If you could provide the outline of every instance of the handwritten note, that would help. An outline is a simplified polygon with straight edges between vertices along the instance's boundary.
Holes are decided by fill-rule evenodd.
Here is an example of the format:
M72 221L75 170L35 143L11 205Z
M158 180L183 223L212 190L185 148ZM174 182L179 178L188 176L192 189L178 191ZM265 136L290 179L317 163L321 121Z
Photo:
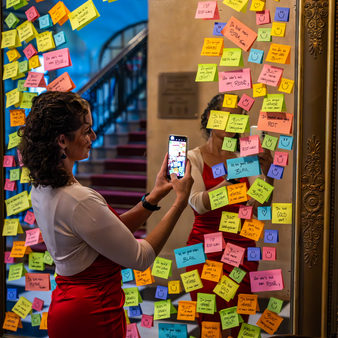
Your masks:
M249 124L249 117L248 115L236 114L230 114L228 120L228 122L226 126L226 132L233 133L243 133L247 131Z
M149 266L149 268L143 271L134 270L135 280L137 286L146 285L152 284L154 281L154 279L152 275L151 274L151 269Z
M205 264L204 264L201 276L202 279L204 279L218 283L223 273L223 263L215 261L210 260L206 260Z
M34 228L36 229L31 229L26 231L26 237L25 246L29 246L38 244L39 243L43 242L42 236L39 228Z
M261 72L258 79L258 82L268 85L276 87L278 86L281 80L283 73L284 70L281 68L273 66L266 64L264 64Z
M221 320L222 325L222 329L224 330L239 326L239 315L237 312L237 306L233 307L231 307L229 308L223 309L219 312Z
M9 79L14 77L18 75L19 63L18 61L14 61L16 62L9 63L4 65L3 78L3 80Z
M21 42L20 44L19 39L16 28L15 29L3 32L2 33L1 48L13 48L21 46Z
M205 257L203 249L203 243L199 243L197 244L188 246L180 248L174 250L176 261L177 268L181 268L193 265L200 264L205 262Z
M233 71L219 72L218 79L219 77L219 92L228 92L238 90L250 89L252 86L251 72L250 68L244 68L242 69Z
M255 99L254 99L249 96L245 94L244 93L238 103L238 106L247 111L250 111L255 101Z
M25 120L26 118L24 109L13 109L11 110L10 111L10 126L12 127L21 126L25 124Z
M253 136L241 137L240 140L240 155L241 157L253 155L260 153L261 147L260 140L258 135L251 135Z
M228 204L229 203L228 200L227 191L226 187L222 187L209 192L208 192L211 208L211 210L215 210L216 209L224 206Z
M175 324L163 323L159 323L158 326L159 330L159 334L158 337L161 338L167 338L171 336L180 338L187 337L187 325L185 324Z
M228 175L228 179L234 179L252 176L260 175L261 173L259 161L257 155L253 155L253 156L244 157L240 157L232 159L227 160Z
M43 259L44 257L44 253L37 252L33 252L29 254L29 269L31 270L35 270L44 271L45 267Z
M45 31L47 32L40 33L36 38L37 47L39 52L45 52L47 51L55 48L55 43L53 37L53 35L51 31Z
M201 53L202 56L221 56L222 54L224 43L224 39L222 38L204 38L204 42Z
M287 64L290 63L290 58L291 46L287 45L278 44L272 43L268 52L266 59L267 62L271 62L283 64Z
M293 118L293 114L289 113L267 112L263 112L261 111L259 116L258 123L258 129L261 130L278 133L289 134L292 132Z
M190 292L201 288L203 287L202 280L201 282L200 276L197 269L184 273L183 273L180 275L184 288L186 292Z
M268 310L269 309L265 309L263 313L259 319L256 324L258 326L268 333L268 334L273 335L278 329L280 325L283 320L284 319L277 314Z
M178 303L178 307L177 320L182 320L193 321L195 320L196 312L196 302L194 301L179 301Z
M250 219L252 220L245 220L240 233L241 236L251 239L255 241L258 241L261 235L264 228L264 222L254 219Z
M267 94L267 89L265 84L261 83L257 84L253 84L253 97L259 97L266 96Z
M274 189L274 187L260 178L256 178L255 182L252 184L247 193L248 195L256 200L262 204L268 200L271 194Z
M23 241L14 241L13 244L11 251L10 257L14 257L19 258L24 256L26 252L25 242Z
M220 323L218 322L212 322L202 321L201 338L220 337L221 337Z
M224 251L221 261L227 264L234 266L239 267L239 265L243 263L245 248L235 245L229 242L228 242Z
M7 216L9 216L17 214L30 208L32 206L31 205L28 199L28 193L27 191L23 191L23 192L16 195L6 200L5 200Z
M225 275L223 275L221 279L217 285L215 287L213 291L215 293L222 298L228 302L232 299L233 299L236 293L239 286L239 285L230 279L230 278Z
M219 230L224 232L237 233L240 231L241 225L241 221L237 213L222 211L221 222L220 220Z
M161 257L156 257L154 263L153 262L152 275L154 276L166 279L168 279L171 274L172 268L172 260L163 258Z
M9 269L8 280L9 281L17 280L21 278L26 272L25 268L23 263L19 263L11 265L10 265Z
M255 338L260 338L261 336L260 332L261 330L259 327L245 323L242 323L241 328L238 335L238 338L248 338L246 337Z
M170 318L171 301L170 299L162 301L154 302L154 320L160 320L168 318Z
M257 271L249 272L250 278L251 292L275 291L281 290L285 287L284 286L283 278L281 269L274 269L276 270L271 270Z
M18 232L21 233L23 233L23 231L20 224L20 220L18 219L6 219L5 218L2 232L2 236L16 236ZM20 228L21 232L18 231Z
M32 22L28 21L26 21L17 27L17 29L19 40L20 42L24 41L27 43L28 43L34 38L38 35L36 30Z
M279 224L292 224L292 203L272 203L272 223Z
M44 77L44 73L32 72L28 72L28 75L26 80L24 84L25 87L46 87L46 83Z
M238 48L225 48L224 47L222 56L220 62L220 66L240 67L244 66L242 53L242 49Z
M248 0L224 0L223 3L233 9L237 11L238 12L246 12L247 4L248 4Z
M19 325L20 317L16 314L12 312L6 312L6 313L2 328L10 331L16 332Z
M61 49L43 54L44 62L44 67L45 71L50 71L67 67L71 66L72 64L70 57L69 50L68 48L63 48L65 49Z
M206 129L212 129L225 130L228 120L230 113L228 112L216 110L211 110L210 113Z
M271 211L271 207L269 206L264 206L262 207L258 207L257 210L257 216L258 220L271 220L271 215L272 215Z
M236 138L224 137L222 146L222 150L226 150L231 152L235 152L237 149L237 140Z
M217 64L199 64L198 67L198 69L195 80L197 82L209 82L218 81L218 75L217 68Z
M239 294L238 296L237 313L242 314L254 315L257 313L256 312L258 297L257 295L249 294Z
M86 26L87 25L100 16L92 0L88 0L76 9L70 13L69 14L68 16L73 30L79 30Z
M219 20L219 14L217 5L217 1L199 1L198 4L195 16L196 19L215 20Z
M200 313L213 314L214 314L216 306L216 296L215 294L201 293L197 293L197 306L196 311Z
M59 23L57 24L63 25L68 19L68 14L70 13L68 9L64 4L62 1L60 1L52 7L48 12L52 18L53 24Z
M25 298L26 297L21 296L17 302L11 310L23 319L26 318L26 317L31 310L32 308L32 303Z
M51 289L50 280L50 274L48 273L26 273L25 276L25 290L28 291L48 291Z
M139 305L139 303L143 302L141 296L137 287L133 287L129 288L125 288L123 289L125 296L125 301L124 306L127 307L131 306L135 306Z
M224 241L223 234L220 232L215 232L217 233L204 234L204 251L205 253L218 252L222 251L225 247L225 243Z
M263 100L263 104L261 109L262 111L271 112L285 112L286 110L286 108L284 94L267 94L267 95Z
M74 83L67 72L65 72L58 77L47 85L47 90L50 91L60 91L67 92L72 90L76 88L75 84Z

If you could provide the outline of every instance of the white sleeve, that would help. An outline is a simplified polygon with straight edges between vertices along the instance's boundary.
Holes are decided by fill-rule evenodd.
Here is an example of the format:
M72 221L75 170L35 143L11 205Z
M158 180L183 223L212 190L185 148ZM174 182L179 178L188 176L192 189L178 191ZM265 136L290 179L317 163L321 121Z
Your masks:
M196 148L188 153L188 157L191 162L192 167L191 172L192 177L194 181L189 198L189 203L192 208L199 214L203 214L209 211L209 210L205 208L202 197L203 193L206 189L203 179L202 175L203 169L203 159L200 153L200 150Z
M105 202L94 195L95 194L91 194L76 205L73 213L72 224L73 229L77 235L91 247L102 255L114 262L123 266L142 271L149 267L155 259L156 255L151 245L146 240L136 240L131 232L122 222L118 217L111 212Z

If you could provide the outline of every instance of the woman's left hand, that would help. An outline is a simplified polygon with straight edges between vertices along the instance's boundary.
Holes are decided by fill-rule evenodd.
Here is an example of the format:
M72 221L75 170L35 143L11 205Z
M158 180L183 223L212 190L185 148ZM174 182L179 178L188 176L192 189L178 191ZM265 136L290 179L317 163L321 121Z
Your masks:
M261 168L262 172L266 177L268 173L270 167L273 162L273 159L270 150L266 149L263 150L265 151L258 154L258 155Z

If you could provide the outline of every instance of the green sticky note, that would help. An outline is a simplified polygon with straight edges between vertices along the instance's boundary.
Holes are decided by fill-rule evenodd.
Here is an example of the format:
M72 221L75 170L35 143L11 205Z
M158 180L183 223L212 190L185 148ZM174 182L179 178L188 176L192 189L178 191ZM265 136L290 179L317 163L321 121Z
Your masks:
M259 338L261 329L259 327L252 325L244 323L242 323L241 328L238 335L238 338Z
M139 291L137 287L133 287L129 288L124 288L123 290L125 294L125 301L124 306L128 307L131 306L135 306L139 305L139 303L143 302L143 301L140 295Z
M28 71L29 69L29 62L26 60L19 62L19 73L24 73Z
M264 98L262 106L261 111L266 112L285 112L286 108L284 94L266 94L268 95Z
M230 308L229 308L219 311L220 316L222 325L222 330L223 330L239 326L239 316L237 312L237 306L235 306Z
M28 4L27 0L21 0L19 4L14 6L13 8L16 10L17 10L27 5L28 5Z
M22 1L20 0L6 0L6 9L7 9L16 5L20 3Z
M213 314L214 314L216 305L216 296L215 294L201 293L197 293L197 307L196 311L200 313Z
M222 298L228 302L232 299L233 299L239 286L240 285L234 282L231 279L225 275L223 275L221 279L215 287L213 291L215 293Z
M18 146L19 145L21 141L21 137L18 134L16 130L15 132L14 132L10 134L9 135L8 149L11 149Z
M154 320L159 320L163 319L170 318L171 305L171 301L170 299L162 301L154 302Z
M170 300L170 314L174 314L177 313L177 310L171 302Z
M195 82L209 82L218 81L218 77L217 64L199 64L198 66L198 70L196 75Z
M264 42L271 42L271 28L258 28L258 30L257 41Z
M27 87L24 87L24 84L26 80L25 79L23 80L18 80L17 87L20 92L22 92L27 91Z
M37 93L25 92L23 92L22 97L20 104L20 108L30 109L32 106L32 101L34 97L38 95Z
M36 270L43 271L45 270L44 259L44 253L37 252L33 252L29 254L29 269L32 270Z
M31 325L34 326L40 326L41 320L41 315L38 313L34 314L31 314Z
M234 268L229 275L230 279L231 278L238 283L241 283L246 274L247 273L243 270L237 267L234 267Z
M16 264L10 265L9 269L8 280L9 281L17 280L24 276L24 275L26 272L25 268L23 263L20 263Z
M224 137L223 143L222 146L222 150L224 150L234 152L237 150L237 140L236 138Z
M20 168L18 168L10 170L10 181L18 181L20 178Z
M275 313L279 314L281 310L283 305L283 301L279 299L272 297L270 297L267 309Z
M228 120L226 127L226 132L235 133L243 133L247 131L249 126L249 117L248 115L236 114L230 114Z
M45 264L52 265L54 263L53 259L48 251L45 251L44 255L43 260Z
M242 54L242 49L240 48L225 48L224 47L223 52L220 62L220 66L232 66L230 67L237 66L244 66Z
M247 193L247 195L248 195L256 200L262 204L268 200L271 194L274 189L274 187L260 178L256 178L255 182L252 184Z
M166 279L172 274L172 260L167 259L159 257L156 257L152 268L152 275L158 277Z
M5 22L7 24L8 28L15 28L20 21L16 16L16 15L11 12L11 13L6 17Z
M263 148L268 149L272 151L274 151L276 149L278 141L278 137L273 136L266 134L263 141L262 146Z
M226 187L222 187L215 190L208 192L209 197L210 201L211 209L212 210L222 207L229 204L228 198L227 191Z

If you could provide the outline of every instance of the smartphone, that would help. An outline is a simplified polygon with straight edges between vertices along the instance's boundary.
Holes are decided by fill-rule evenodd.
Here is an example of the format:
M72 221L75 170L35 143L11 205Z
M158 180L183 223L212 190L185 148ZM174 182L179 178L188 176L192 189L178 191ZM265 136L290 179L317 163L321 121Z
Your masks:
M168 157L167 176L170 180L170 174L175 173L179 179L184 176L185 172L187 156L187 137L185 136L169 135L168 146Z

